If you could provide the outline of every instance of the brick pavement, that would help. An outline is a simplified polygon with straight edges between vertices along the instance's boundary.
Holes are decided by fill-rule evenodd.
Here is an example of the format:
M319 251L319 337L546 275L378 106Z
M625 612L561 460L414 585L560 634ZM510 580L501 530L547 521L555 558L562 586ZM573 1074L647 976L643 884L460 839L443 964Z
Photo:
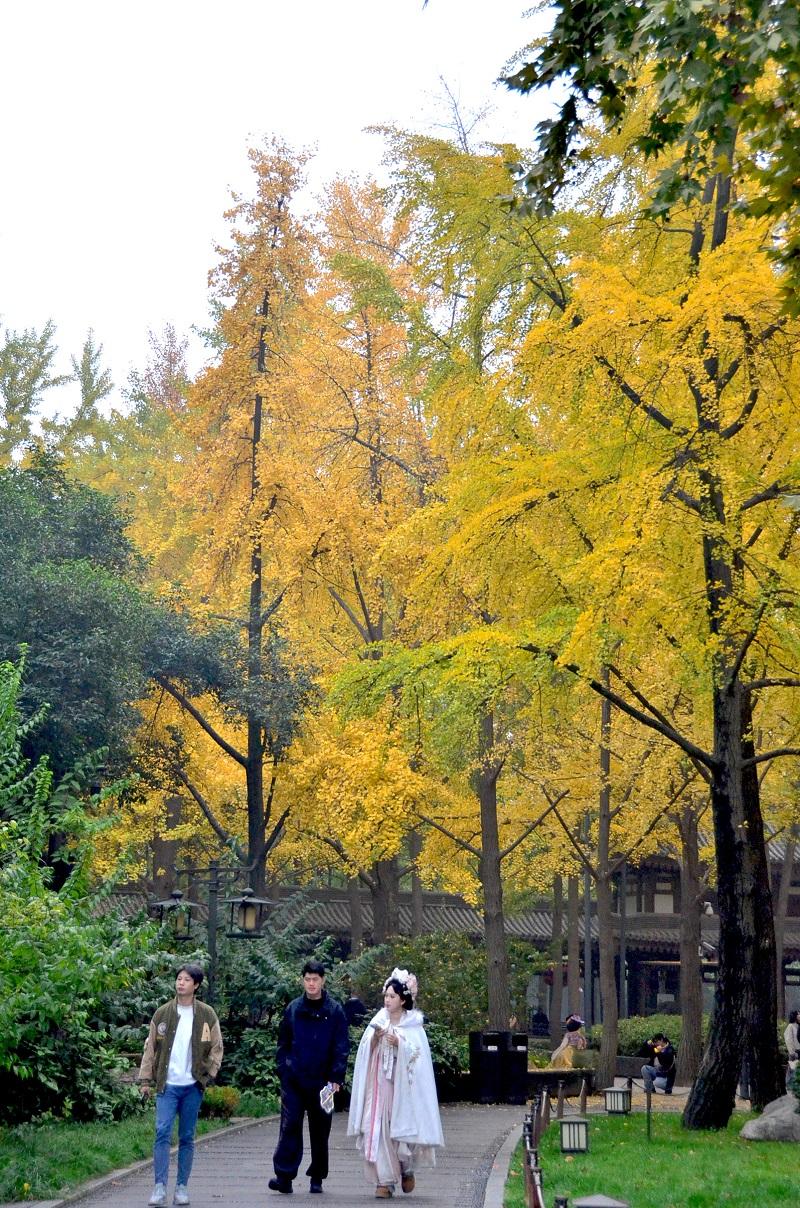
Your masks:
M271 1159L277 1136L278 1119L267 1120L238 1131L208 1135L198 1140L190 1187L193 1208L266 1208L270 1205L308 1203L327 1208L348 1208L374 1201L373 1191L364 1179L362 1162L352 1139L346 1137L346 1114L336 1113L330 1143L331 1169L323 1197L309 1195L307 1177L299 1175L292 1198L268 1191L266 1183L273 1173ZM446 1146L434 1170L420 1170L417 1189L411 1196L396 1195L396 1201L427 1208L483 1208L486 1184L496 1154L511 1129L522 1121L525 1107L465 1105L444 1105L442 1112ZM80 1208L145 1208L152 1186L152 1170L149 1163L123 1176L104 1180L102 1185L79 1195ZM170 1199L176 1164L173 1156L171 1164ZM57 1208L64 1201L52 1201L47 1208ZM307 1137L305 1162L308 1158Z

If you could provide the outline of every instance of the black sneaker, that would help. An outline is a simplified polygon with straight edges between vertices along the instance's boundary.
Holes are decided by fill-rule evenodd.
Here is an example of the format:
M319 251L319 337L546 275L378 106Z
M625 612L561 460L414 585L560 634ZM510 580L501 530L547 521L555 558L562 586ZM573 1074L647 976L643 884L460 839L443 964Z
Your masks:
M322 1180L312 1179L310 1181L309 1192L313 1194L321 1194L323 1191Z
M268 1181L268 1189L279 1192L283 1194L291 1194L293 1189L291 1180L275 1176Z

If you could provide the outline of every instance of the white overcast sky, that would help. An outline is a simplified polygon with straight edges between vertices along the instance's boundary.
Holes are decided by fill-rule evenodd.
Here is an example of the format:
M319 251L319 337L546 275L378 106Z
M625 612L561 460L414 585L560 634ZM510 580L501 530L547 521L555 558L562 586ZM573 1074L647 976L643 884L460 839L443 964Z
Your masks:
M118 389L147 356L147 329L161 330L170 321L181 334L206 321L206 281L215 242L224 238L230 190L250 190L246 148L273 132L295 145L317 148L310 181L315 188L337 173L378 173L381 141L363 128L380 122L427 130L444 119L442 76L467 112L490 104L494 110L481 129L486 139L527 143L540 109L494 83L507 59L533 37L542 20L526 19L524 0L414 0L144 0L131 5L108 0L10 0L3 6L0 66L3 177L0 189L0 325L18 329L55 320L63 372L92 327ZM58 392L57 410L67 411L74 388ZM203 354L195 341L192 368L198 368Z

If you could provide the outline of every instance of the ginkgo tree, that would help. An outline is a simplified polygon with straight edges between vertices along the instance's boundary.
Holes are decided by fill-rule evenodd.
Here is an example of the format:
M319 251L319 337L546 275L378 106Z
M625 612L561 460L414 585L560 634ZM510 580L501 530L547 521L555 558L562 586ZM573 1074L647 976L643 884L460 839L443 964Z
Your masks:
M721 1126L732 1109L739 1053L749 1053L756 1102L773 1098L779 1083L775 1029L773 925L758 788L758 767L773 758L796 753L788 735L772 750L756 750L754 724L763 694L790 690L798 683L792 559L798 517L790 505L797 483L795 331L780 308L780 284L765 254L766 226L727 218L724 191L686 215L686 227L666 233L637 219L637 191L646 186L646 174L620 138L599 140L581 192L559 215L564 240L531 274L551 311L536 315L526 340L514 351L515 371L505 392L495 394L494 422L505 416L505 438L490 457L476 443L439 491L447 498L448 543L432 555L435 568L448 559L474 578L483 567L483 591L501 616L517 624L520 643L543 673L569 669L614 707L676 745L710 787L715 835L721 932L717 1023L685 1114L689 1126ZM672 709L678 687L693 706L679 721Z

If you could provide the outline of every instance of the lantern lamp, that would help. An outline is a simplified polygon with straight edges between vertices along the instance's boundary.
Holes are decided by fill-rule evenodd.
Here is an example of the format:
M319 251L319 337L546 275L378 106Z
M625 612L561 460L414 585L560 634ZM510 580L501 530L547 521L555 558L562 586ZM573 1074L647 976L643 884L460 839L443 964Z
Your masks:
M158 913L160 926L164 926L171 921L174 939L178 941L188 941L192 939L191 921L192 911L197 904L184 898L182 890L176 889L171 892L169 898L152 903L150 910Z
M273 901L255 896L251 888L244 888L238 896L234 896L226 900L225 904L230 906L230 928L227 934L233 938L258 938L262 933L265 912L267 907L274 905Z
M585 1153L589 1151L588 1119L580 1117L569 1116L563 1118L559 1121L560 1129L560 1147L562 1153Z
M609 1087L603 1091L605 1102L605 1109L608 1114L629 1114L631 1110L631 1090L627 1087Z

